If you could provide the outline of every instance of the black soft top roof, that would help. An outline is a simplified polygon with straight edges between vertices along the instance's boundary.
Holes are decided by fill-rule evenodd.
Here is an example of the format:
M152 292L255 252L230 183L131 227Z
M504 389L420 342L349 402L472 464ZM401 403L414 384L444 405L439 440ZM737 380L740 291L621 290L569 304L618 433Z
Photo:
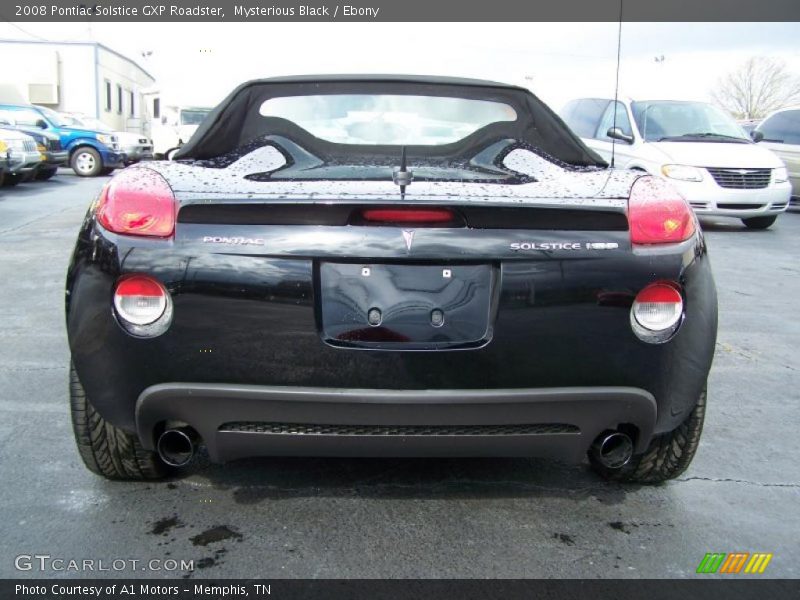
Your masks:
M553 111L526 88L495 82L473 79L438 76L410 75L353 75L312 75L276 77L249 81L239 86L208 115L192 138L176 154L175 159L208 159L225 155L248 143L276 134L291 136L297 126L281 119L268 118L259 114L260 104L273 97L357 93L425 95L461 97L504 102L513 107L518 115L517 121L490 124L459 143L448 146L462 156L474 148L476 153L493 141L513 139L566 163L581 166L605 166L605 162L582 143ZM417 154L442 157L441 152L431 152L431 147L408 147L417 149ZM320 145L330 148L331 144L315 139ZM389 147L374 147L374 151L386 151ZM351 150L363 151L366 147L362 146ZM348 149L343 143L339 148Z
M473 86L516 89L528 92L525 88L504 83L487 80L446 76L426 75L391 74L324 74L320 75L303 75L281 76L251 80L236 88L252 85L274 83L296 83L365 82L369 83L392 82Z

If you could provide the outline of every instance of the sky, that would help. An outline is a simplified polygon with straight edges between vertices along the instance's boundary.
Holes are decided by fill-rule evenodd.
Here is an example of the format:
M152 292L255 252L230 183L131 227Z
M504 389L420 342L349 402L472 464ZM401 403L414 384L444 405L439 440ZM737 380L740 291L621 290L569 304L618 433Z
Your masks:
M278 75L340 73L395 73L451 75L488 79L526 86L556 110L571 98L587 96L613 97L616 71L618 23L293 23L0 23L0 39L96 40L132 58L157 78L159 87L185 104L214 105L243 80ZM800 76L800 23L623 23L620 71L620 94L639 99L682 99L709 100L709 94L721 76L733 70L752 55L782 58L790 69Z

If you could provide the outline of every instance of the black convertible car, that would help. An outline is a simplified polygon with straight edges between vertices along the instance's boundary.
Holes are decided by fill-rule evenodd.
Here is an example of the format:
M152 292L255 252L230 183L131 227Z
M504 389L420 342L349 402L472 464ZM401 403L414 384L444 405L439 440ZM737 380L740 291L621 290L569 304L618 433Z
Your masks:
M119 171L102 191L83 223L67 277L66 312L71 356L71 406L77 446L88 469L112 479L150 479L186 464L201 444L214 462L259 455L398 456L545 456L591 463L605 478L654 483L679 475L693 459L701 433L717 326L716 295L703 235L689 206L667 183L642 173L610 169L528 90L491 82L448 78L389 76L329 76L266 79L243 84L213 111L172 162L153 162Z

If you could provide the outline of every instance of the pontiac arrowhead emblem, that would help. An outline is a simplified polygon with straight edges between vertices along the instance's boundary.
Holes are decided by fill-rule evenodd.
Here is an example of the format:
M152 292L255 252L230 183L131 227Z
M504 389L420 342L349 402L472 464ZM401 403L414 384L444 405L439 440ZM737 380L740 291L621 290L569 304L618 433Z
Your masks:
M402 230L402 235L406 245L408 253L409 251L410 253L413 242L415 231L413 230Z

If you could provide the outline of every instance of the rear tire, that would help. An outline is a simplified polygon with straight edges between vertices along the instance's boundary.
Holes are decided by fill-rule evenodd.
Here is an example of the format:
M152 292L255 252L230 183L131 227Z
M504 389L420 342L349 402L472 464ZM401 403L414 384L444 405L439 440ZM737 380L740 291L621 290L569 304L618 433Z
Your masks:
M602 465L590 457L592 468L604 478L615 481L637 483L660 483L678 476L685 471L693 459L698 447L703 427L707 394L704 388L694 408L685 420L673 431L654 437L646 451L642 454L633 456L627 464L617 469L610 469Z
M42 181L51 179L52 177L56 175L58 168L52 168L50 169L45 169L38 171L36 175L34 179Z
M70 165L77 176L86 177L93 177L99 175L103 168L103 164L102 159L98 151L91 147L87 146L76 149L70 158Z
M71 363L70 368L70 401L73 429L79 453L86 467L91 471L108 479L115 480L158 480L168 474L168 468L155 453L143 448L136 435L118 428L104 420L94 408L89 400L74 368Z
M761 230L769 228L777 219L777 214L772 216L768 216L747 218L741 220L748 229L752 229Z

